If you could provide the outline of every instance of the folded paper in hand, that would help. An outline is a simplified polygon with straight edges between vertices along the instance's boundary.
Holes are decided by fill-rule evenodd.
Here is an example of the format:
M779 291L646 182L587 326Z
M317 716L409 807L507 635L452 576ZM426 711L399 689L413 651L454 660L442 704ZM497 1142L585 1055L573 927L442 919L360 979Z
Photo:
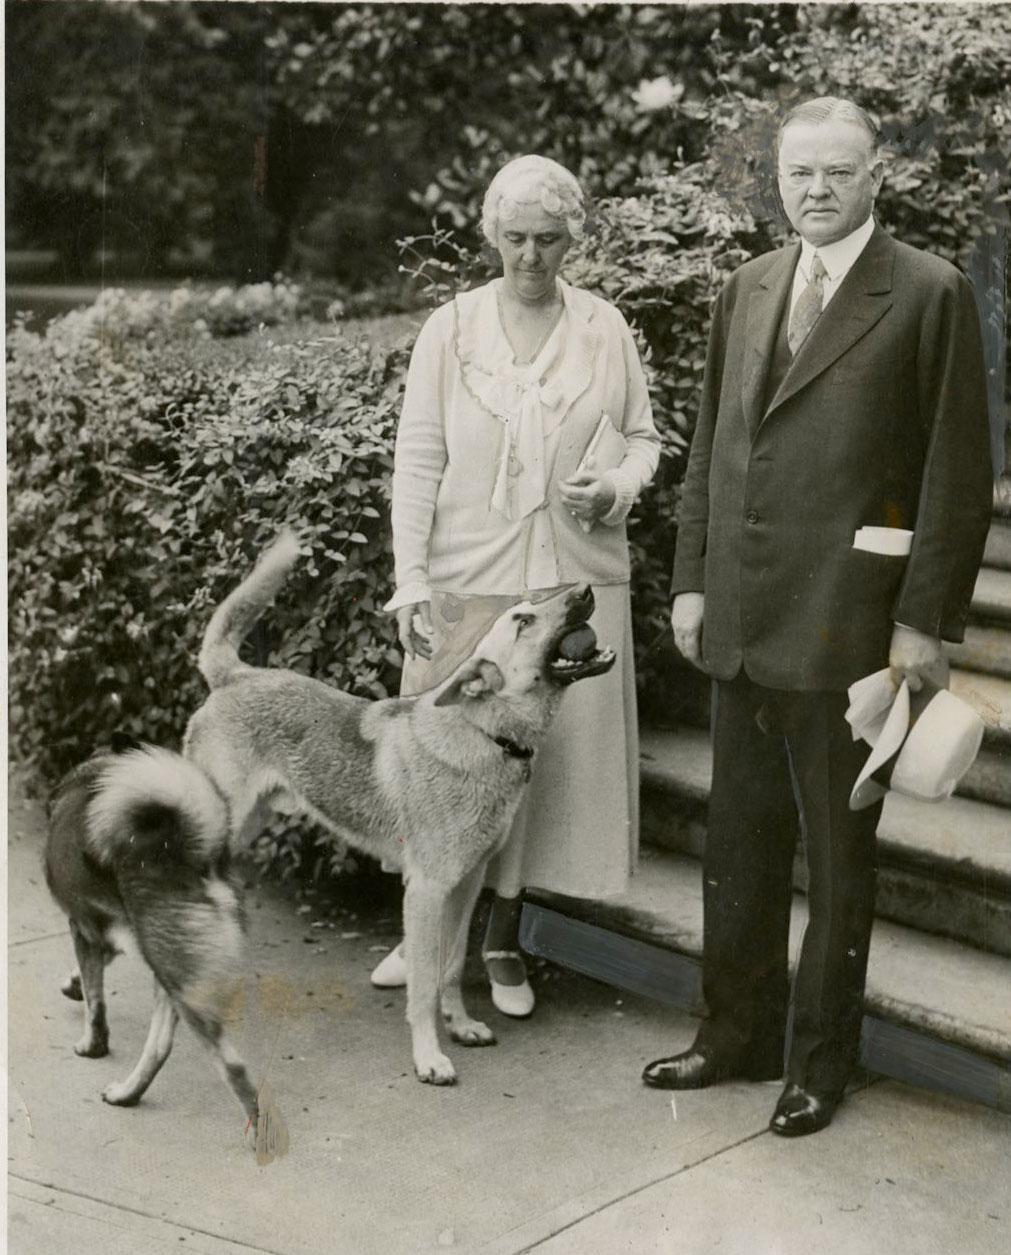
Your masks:
M854 535L853 548L874 553L898 556L907 556L911 550L913 534L910 530L892 527L865 526L858 529Z
M586 472L598 475L619 466L625 457L627 445L624 437L616 428L607 414L603 413L596 429L588 444L575 473L577 475Z
M585 473L597 477L603 473L619 466L624 459L627 447L626 439L614 426L605 411L599 422L574 473L574 477ZM589 533L594 526L589 520L581 520L579 525L584 532Z

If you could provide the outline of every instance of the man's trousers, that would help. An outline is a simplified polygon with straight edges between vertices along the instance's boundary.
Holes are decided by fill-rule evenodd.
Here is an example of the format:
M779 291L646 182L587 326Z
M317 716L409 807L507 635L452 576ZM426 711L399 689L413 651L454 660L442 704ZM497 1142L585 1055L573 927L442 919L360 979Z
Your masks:
M849 699L841 692L786 692L757 686L741 671L734 680L714 684L713 738L714 769L704 861L704 992L708 1013L696 1043L734 1064L744 1061L772 1069L783 1057L789 995L787 959L793 864L798 828L804 841L808 873L808 921L794 982L792 1035L786 1072L789 1080L821 1096L841 1093L858 1054L867 959L874 912L877 829L882 803L854 813L848 809L849 794L870 749L854 740L844 717Z

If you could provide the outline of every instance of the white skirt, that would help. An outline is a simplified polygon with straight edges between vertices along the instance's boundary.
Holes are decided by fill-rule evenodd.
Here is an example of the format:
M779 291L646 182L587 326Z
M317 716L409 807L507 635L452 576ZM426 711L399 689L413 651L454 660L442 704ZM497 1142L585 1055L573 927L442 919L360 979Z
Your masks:
M506 845L489 867L486 883L503 897L513 897L529 886L569 896L596 899L624 894L637 859L639 822L639 750L629 584L593 586L596 606L591 622L600 644L614 648L618 659L608 674L578 682L566 689L560 709L536 755L532 775ZM403 671L402 696L423 691L444 679L445 663L436 669L432 663L408 660ZM435 594L432 607L436 628L440 626L442 596ZM459 600L450 598L454 616L459 615ZM517 599L503 599L503 608Z

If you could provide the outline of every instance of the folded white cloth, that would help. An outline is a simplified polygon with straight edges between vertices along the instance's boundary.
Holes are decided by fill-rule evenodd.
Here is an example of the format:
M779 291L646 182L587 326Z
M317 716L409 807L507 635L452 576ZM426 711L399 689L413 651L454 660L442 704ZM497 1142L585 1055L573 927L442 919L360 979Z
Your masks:
M886 555L905 556L911 552L913 532L907 529L891 527L863 526L857 530L854 536L853 548Z
M876 744L899 690L888 667L862 678L848 688L850 704L845 717L851 727L853 740L863 740L872 747Z

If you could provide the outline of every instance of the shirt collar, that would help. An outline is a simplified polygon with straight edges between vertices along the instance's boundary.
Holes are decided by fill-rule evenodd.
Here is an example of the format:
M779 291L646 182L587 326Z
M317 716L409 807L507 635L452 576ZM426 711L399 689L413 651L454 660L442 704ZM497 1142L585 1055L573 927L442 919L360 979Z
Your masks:
M810 278L810 270L815 252L822 259L830 283L841 279L853 265L863 250L874 231L875 222L872 214L864 224L842 239L829 244L818 247L802 239L799 266L806 281Z

